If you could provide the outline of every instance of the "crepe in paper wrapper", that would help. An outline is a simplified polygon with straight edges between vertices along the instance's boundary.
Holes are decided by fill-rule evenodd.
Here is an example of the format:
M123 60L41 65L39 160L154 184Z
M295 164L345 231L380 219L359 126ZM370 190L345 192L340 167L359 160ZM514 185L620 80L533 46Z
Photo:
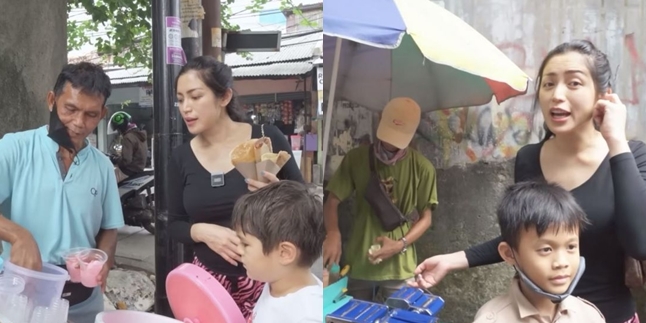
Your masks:
M269 181L261 174L267 172L276 175L287 162L291 158L290 154L284 151L280 151L277 153L273 153L271 141L267 136L262 138L249 140L240 144L233 149L230 156L232 164L245 178L256 180L266 183Z

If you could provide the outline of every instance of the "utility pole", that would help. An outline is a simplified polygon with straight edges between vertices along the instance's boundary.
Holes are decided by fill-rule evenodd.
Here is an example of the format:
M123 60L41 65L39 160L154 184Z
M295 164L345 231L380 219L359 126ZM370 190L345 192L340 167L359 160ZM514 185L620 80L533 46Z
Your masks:
M203 24L203 54L215 57L218 61L223 62L224 60L224 54L222 51L222 35L223 37L221 19L221 0L203 0L203 4L205 12L205 18Z
M152 6L153 12L153 52L154 130L154 144L155 204L155 265L156 279L155 302L155 313L166 316L172 317L173 313L168 302L165 283L168 273L176 267L176 263L181 263L182 259L177 259L181 253L178 249L179 244L172 241L168 234L168 220L170 216L167 203L169 190L168 175L168 166L172 150L184 142L183 121L176 106L176 96L174 88L174 80L178 74L181 67L185 62L185 55L181 46L181 25L179 0L153 0Z
M180 11L182 23L182 46L186 54L187 60L197 57L202 56L202 50L203 42L202 44L203 25L202 21L204 18L204 10L201 4L202 0L181 0L181 6Z
M180 13L182 24L182 47L186 55L187 61L197 57L202 56L202 40L204 12L202 4L202 0L181 0ZM177 243L177 250L178 253L175 258L180 261L174 264L174 268L183 263L192 263L193 259L193 245ZM191 136L184 122L182 126L185 142L191 140Z

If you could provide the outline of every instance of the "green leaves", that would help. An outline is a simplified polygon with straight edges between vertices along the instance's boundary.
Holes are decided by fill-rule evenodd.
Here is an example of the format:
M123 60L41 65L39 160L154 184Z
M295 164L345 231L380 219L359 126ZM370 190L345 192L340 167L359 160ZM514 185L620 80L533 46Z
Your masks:
M79 8L84 9L92 20L78 21L67 20L68 51L77 50L87 44L95 46L98 54L114 64L125 68L142 67L152 68L152 9L150 0L68 0L68 14L72 9ZM239 26L229 23L234 15L230 6L236 0L226 0L221 3L223 29L239 30ZM310 26L314 26L290 0L281 0L281 10L290 10L300 17L301 23ZM269 0L253 0L255 1L245 9L255 12L260 11Z
M83 8L92 19L76 23L68 19L67 27L68 35L68 50L80 49L84 44L90 44L95 46L98 54L105 57L117 65L125 67L152 67L152 47L151 2L147 0L68 0L68 12L75 8Z

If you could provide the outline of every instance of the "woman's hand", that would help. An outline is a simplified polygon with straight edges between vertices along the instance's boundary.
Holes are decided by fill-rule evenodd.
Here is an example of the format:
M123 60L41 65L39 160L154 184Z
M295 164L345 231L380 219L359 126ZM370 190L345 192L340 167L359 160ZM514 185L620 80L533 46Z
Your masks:
M193 225L191 229L195 233L191 235L195 235L197 242L203 242L212 250L221 256L225 260L236 267L241 260L240 248L241 244L240 239L234 231L228 228L212 224L200 223Z
M608 144L611 156L624 152L629 152L630 150L627 144L626 135L626 127L627 113L626 106L624 105L616 94L606 94L603 99L598 100L594 107L593 116L594 121L602 135Z
M409 282L409 286L417 287L430 288L436 286L451 270L468 268L468 262L464 252L455 252L457 253L438 255L425 259L414 271L416 277L415 281Z
M266 183L259 181L251 179L246 179L245 181L247 182L249 191L255 191L272 183L278 182L280 181L275 175L268 172L263 172L263 177L269 181L269 183Z

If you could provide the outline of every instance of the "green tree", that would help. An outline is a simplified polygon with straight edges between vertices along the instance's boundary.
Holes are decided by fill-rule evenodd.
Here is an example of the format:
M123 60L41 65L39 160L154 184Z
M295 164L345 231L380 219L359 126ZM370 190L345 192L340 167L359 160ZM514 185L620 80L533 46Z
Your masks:
M68 51L75 50L86 44L95 45L98 55L107 56L113 64L124 67L145 67L152 68L152 9L150 0L68 0L68 12L76 8L83 8L92 19L85 21L74 21L69 18L67 23L68 43ZM233 30L239 29L238 25L233 25L229 22L233 14L231 6L236 0L223 0L222 5L222 22L223 28ZM289 0L281 0L281 10L293 10L294 14L302 16L302 12ZM245 9L250 12L259 12L269 0L254 0L254 2ZM105 29L105 34L98 34L101 29ZM312 23L304 19L306 24L313 25Z

